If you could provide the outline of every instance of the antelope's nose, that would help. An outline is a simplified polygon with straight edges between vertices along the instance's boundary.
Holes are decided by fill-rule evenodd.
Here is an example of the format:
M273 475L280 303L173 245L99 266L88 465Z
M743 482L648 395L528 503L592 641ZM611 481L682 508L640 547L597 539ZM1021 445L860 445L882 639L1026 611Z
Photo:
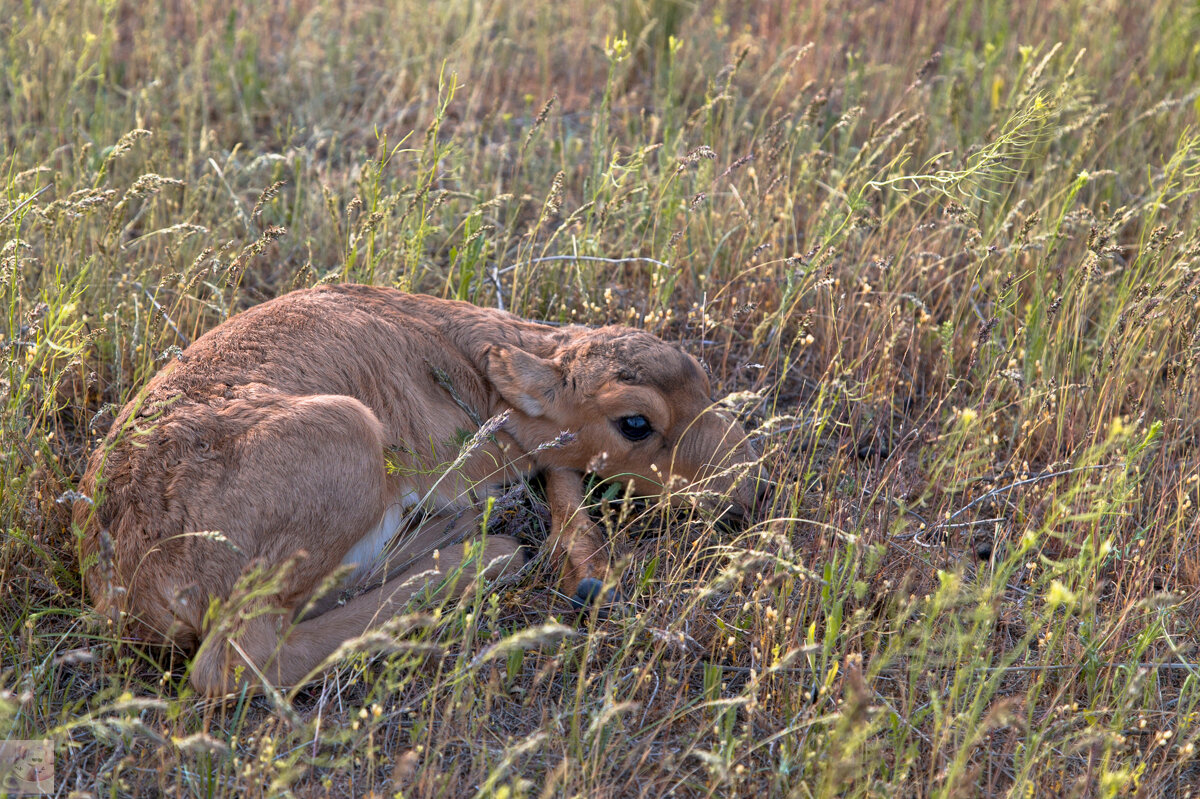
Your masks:
M743 523L752 517L767 504L772 490L768 472L760 466L752 468L739 480L730 497L731 501L720 514L720 518L728 522Z

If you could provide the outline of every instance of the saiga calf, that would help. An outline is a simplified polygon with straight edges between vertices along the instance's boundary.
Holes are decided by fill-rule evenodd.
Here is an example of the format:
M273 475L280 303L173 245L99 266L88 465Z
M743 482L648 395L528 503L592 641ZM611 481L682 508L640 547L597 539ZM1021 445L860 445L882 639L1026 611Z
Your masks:
M582 603L597 597L607 563L602 535L581 509L584 472L634 482L641 492L656 495L669 480L729 492L733 513L754 503L754 487L734 485L755 457L742 426L711 406L709 380L695 359L650 334L622 327L552 327L526 322L504 312L384 288L346 285L294 292L241 313L201 337L165 368L123 409L90 461L80 488L96 505L80 499L74 507L90 593L97 607L144 637L198 650L189 677L197 691L215 696L236 687L235 676L290 686L303 680L342 644L394 615L433 576L450 574L462 564L461 548L447 545L477 533L487 492L535 473L543 474L552 520L551 551L562 564L562 587ZM243 609L234 628L205 617L211 601L229 599L240 579L256 567L278 578L267 608ZM525 562L517 539L491 534L479 562L495 569ZM360 587L359 595L339 604L327 584L340 574L340 589Z

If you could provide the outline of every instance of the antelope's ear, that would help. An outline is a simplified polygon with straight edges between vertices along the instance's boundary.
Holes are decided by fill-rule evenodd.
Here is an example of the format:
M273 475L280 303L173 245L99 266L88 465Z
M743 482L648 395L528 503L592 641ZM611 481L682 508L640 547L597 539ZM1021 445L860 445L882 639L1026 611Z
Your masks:
M542 416L553 399L563 380L561 368L552 361L538 357L522 350L499 347L494 347L488 351L486 362L486 377L508 403L527 415L533 417Z

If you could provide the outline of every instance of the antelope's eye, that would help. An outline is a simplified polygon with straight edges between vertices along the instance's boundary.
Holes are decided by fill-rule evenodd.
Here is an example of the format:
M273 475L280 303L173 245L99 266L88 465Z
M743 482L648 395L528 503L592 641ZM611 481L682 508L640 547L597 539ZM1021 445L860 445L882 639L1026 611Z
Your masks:
M645 439L650 436L653 430L648 420L643 415L634 415L620 418L617 423L618 428L621 434L630 441L640 441Z

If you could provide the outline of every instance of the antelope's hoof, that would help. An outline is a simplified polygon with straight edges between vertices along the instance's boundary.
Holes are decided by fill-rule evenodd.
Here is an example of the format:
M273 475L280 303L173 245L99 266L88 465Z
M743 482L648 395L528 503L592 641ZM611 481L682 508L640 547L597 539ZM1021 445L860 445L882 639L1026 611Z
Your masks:
M604 592L602 580L589 577L583 579L579 584L575 593L571 600L573 607L582 611L599 604L599 617L604 618L621 603L622 599L618 590L614 588Z

